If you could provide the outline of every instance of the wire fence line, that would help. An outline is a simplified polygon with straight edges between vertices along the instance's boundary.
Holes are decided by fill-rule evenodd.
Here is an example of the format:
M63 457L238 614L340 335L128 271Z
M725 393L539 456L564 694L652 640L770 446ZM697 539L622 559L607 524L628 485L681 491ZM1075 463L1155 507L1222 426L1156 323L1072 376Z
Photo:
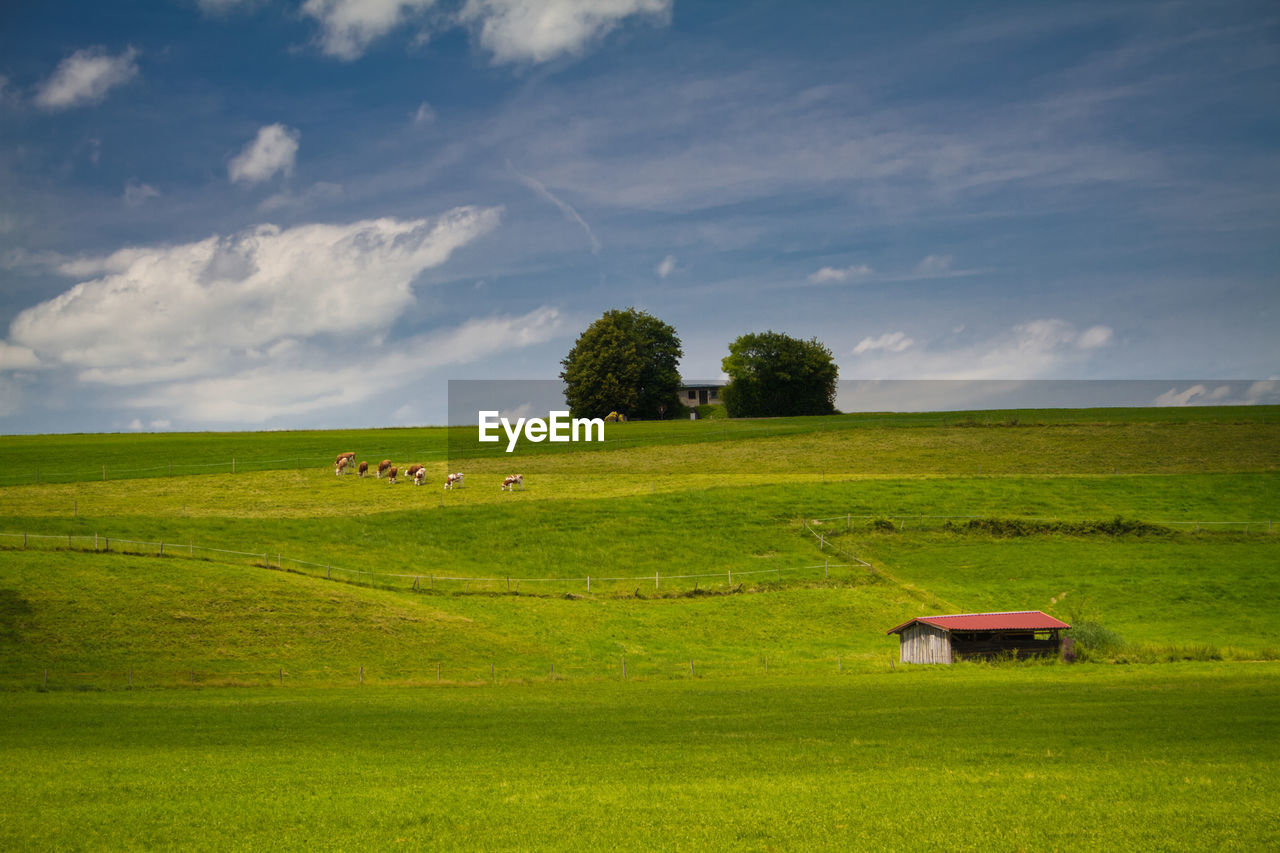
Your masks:
M279 570L287 570L323 579L353 582L382 580L382 585L398 588L406 586L416 591L427 590L456 591L456 584L464 584L462 592L519 592L519 585L556 584L573 587L584 587L586 592L601 591L601 586L625 584L638 590L652 582L654 592L662 592L664 581L669 591L672 586L699 589L704 581L714 587L721 578L729 588L748 579L774 577L777 581L803 574L828 580L832 570L871 567L866 562L842 563L826 559L820 564L741 570L730 569L692 574L664 574L656 570L653 574L614 576L588 574L580 577L527 577L455 575L430 572L386 572L348 568L328 562L321 563L289 557L278 551L246 551L195 545L193 540L182 542L145 541L85 534L40 534L0 532L0 539L14 544L10 547L28 549L50 543L44 550L75 550L79 542L79 549L106 552L116 550L160 556L196 558L197 553L251 558L252 565Z

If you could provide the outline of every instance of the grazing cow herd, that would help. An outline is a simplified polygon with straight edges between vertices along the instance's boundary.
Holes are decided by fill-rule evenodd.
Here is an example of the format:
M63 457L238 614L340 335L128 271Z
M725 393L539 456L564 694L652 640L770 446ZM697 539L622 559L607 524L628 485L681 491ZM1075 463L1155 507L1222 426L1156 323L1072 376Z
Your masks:
M354 468L362 479L366 475L370 467L368 461L355 462L356 453L352 452L339 454L335 460L335 474L339 476L348 473ZM391 460L386 459L377 464L376 477L381 480L385 474L389 484L396 484L402 469L392 464ZM403 468L404 475L412 480L415 486L424 484L427 471L422 463L415 463ZM515 491L518 487L523 490L523 474L514 474L504 478L501 485L501 491ZM456 488L465 487L463 472L447 473L444 483L444 489L449 490Z

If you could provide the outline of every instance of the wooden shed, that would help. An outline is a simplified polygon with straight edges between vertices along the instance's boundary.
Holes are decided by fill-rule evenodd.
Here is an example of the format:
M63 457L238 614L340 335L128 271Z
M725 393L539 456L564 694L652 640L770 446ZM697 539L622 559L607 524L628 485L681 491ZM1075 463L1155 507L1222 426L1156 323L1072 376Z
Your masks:
M900 640L900 660L904 663L949 664L958 659L973 657L991 657L1001 654L1052 656L1058 654L1061 648L1061 631L1072 626L1040 611L1016 611L1010 612L947 615L919 617L890 629L887 634L898 633Z

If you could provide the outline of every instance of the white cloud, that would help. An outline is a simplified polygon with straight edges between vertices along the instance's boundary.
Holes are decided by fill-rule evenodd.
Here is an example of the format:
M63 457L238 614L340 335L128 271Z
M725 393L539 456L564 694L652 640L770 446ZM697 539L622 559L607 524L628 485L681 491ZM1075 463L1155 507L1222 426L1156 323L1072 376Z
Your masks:
M426 124L434 121L436 117L435 111L428 102L423 101L411 117L414 124Z
M866 337L855 346L851 353L859 355L867 352L879 350L896 353L904 351L914 345L914 340L901 331L891 333L886 333L876 338Z
M667 278L676 268L677 259L672 255L668 255L661 261L655 269L660 278Z
M578 225L584 232L590 243L592 252L598 254L602 248L601 243L596 236L590 226L575 208L552 193L546 186L536 179L522 174L517 171L508 162L508 166L521 182L542 197L556 206L562 213L566 219Z
M111 56L102 48L96 47L78 51L60 63L56 70L39 88L35 97L35 103L44 109L57 110L102 100L110 90L129 81L139 73L136 62L137 52L132 46L118 56Z
M261 127L256 137L229 163L228 174L231 181L253 184L266 180L277 172L283 172L286 176L292 173L299 145L299 132L278 123Z
M1092 349L1108 345L1112 341L1114 334L1112 329L1106 326L1097 325L1091 327L1081 334L1077 342L1078 346L1083 349Z
M372 42L385 35L413 15L433 6L436 0L306 0L300 9L303 13L319 21L322 29L320 40L321 49L327 54L348 61L359 58Z
M125 401L127 405L147 408L160 407L183 419L200 422L259 423L275 417L292 416L359 404L375 396L406 387L416 387L425 371L470 362L507 350L540 343L563 334L563 324L557 309L544 307L521 316L501 316L471 320L456 328L397 342L394 346L337 356L317 347L305 347L284 360L246 367L228 374L170 383L150 388ZM412 397L393 415L398 421L408 417L422 401Z
M944 276L952 270L952 256L929 254L916 265L915 271L918 276Z
M10 370L36 368L40 366L40 362L33 350L26 347L13 345L0 340L0 370Z
M81 381L121 386L188 379L222 372L288 339L348 341L385 333L414 299L411 284L419 272L444 263L454 250L491 231L499 221L500 209L463 207L431 220L375 219L340 225L307 224L284 230L268 224L237 234L169 247L124 249L104 258L78 261L63 268L102 276L76 285L57 297L20 313L11 324L9 348L26 348L42 360L79 369Z
M1056 318L1047 318L1016 325L1005 332L975 343L946 349L934 349L907 338L900 332L864 339L852 352L859 356L855 371L860 377L884 379L1024 379L1050 377L1065 370L1079 369L1112 335L1107 327L1095 325L1081 334L1072 323Z
M544 62L566 54L579 54L589 44L609 33L628 17L644 16L663 25L669 22L673 0L468 0L458 16L461 22L478 26L480 43L492 53L495 64L518 62Z
M1239 382L1217 384L1213 388L1203 383L1196 383L1181 389L1176 386L1155 398L1153 402L1158 406L1235 405L1275 405L1280 402L1280 380L1260 380L1246 384Z
M851 279L862 278L875 274L873 268L864 264L860 264L842 268L824 267L808 276L808 281L816 283L843 282Z
M126 205L133 207L139 206L151 198L159 197L161 193L149 184L141 183L135 180L131 180L126 184L123 196Z

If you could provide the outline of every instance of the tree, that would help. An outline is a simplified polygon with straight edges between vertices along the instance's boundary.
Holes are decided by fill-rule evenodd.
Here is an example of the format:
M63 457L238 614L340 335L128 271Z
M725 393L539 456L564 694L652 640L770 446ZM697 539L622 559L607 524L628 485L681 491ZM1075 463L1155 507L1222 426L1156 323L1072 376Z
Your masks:
M677 364L684 351L674 328L644 311L629 308L607 311L581 334L563 361L561 377L566 383L566 400L574 417L603 417L615 411L633 418L653 418L676 405L680 380Z
M834 405L838 372L831 351L815 338L807 341L768 331L764 333L742 335L729 345L729 355L722 360L722 368L731 380L721 394L729 417L758 417L832 414L836 411Z

